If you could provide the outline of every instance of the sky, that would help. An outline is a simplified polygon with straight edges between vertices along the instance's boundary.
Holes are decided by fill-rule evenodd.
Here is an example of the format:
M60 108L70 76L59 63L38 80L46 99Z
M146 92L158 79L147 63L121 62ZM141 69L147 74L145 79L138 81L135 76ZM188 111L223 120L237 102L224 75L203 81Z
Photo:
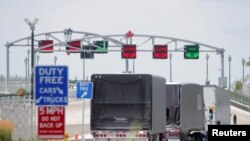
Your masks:
M228 77L229 67L228 56L232 55L231 70L231 82L237 79L242 79L242 58L246 59L250 57L250 15L250 1L246 0L128 0L124 1L114 0L21 0L0 0L0 7L1 30L0 39L0 74L6 75L6 49L5 44L25 37L30 36L30 30L28 25L24 22L24 18L32 19L39 18L38 22L35 29L35 34L44 33L55 31L62 31L67 28L71 28L75 31L89 32L103 35L124 34L130 30L135 34L139 34L163 36L179 38L207 44L225 49L225 76ZM173 53L172 64L172 80L179 82L189 82L201 84L205 84L206 78L206 61L205 57L206 53L202 52L200 56L199 60L183 60L183 53ZM85 71L87 77L90 78L91 74L98 73L122 73L125 69L125 62L121 57L120 52L109 52L111 53L100 55L95 55L95 60L86 60ZM168 82L170 79L169 59L165 60L156 60L152 59L152 53L143 53L139 52L135 61L135 73L144 73L157 75L165 77ZM70 79L82 79L83 75L83 68L82 61L77 54L66 55L65 53L60 52L49 54L40 54L39 65L54 65L53 58L57 56L57 65L66 65L69 67ZM30 47L11 47L10 52L10 76L25 76L25 65L24 60L27 55L27 51ZM220 56L215 53L209 53L208 70L208 77L211 84L217 85L221 73L220 62ZM250 73L250 68L245 68L245 74ZM130 71L132 64L130 60ZM140 42L135 40L134 43Z

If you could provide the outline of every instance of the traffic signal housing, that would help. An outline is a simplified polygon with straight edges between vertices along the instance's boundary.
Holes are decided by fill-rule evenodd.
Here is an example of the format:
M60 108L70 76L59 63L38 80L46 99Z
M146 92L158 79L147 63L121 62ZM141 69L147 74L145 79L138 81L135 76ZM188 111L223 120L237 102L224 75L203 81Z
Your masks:
M185 45L184 48L184 59L199 59L199 45L195 44L196 45Z
M39 41L38 42L38 46L40 49L41 53L53 53L53 40L41 40ZM43 48L44 46L48 46L49 45L51 46Z
M98 41L95 41L93 42L95 46L96 45L97 46L95 50L95 53L108 53L108 41L102 40Z
M136 59L136 45L131 45L125 44L124 46L123 44L122 51L122 58L125 59Z
M81 41L71 41L67 43L66 49L68 52L69 53L78 53L76 51L81 49Z
M94 53L95 47L92 45L83 45L83 50L85 51L80 53L80 58L83 59L94 59Z
M153 58L156 59L167 59L168 57L168 46L166 45L154 45L153 54Z

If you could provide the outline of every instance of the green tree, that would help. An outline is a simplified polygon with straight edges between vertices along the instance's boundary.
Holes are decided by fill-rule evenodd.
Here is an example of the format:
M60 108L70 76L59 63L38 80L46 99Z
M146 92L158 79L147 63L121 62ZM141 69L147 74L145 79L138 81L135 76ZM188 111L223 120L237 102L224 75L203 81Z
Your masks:
M234 92L240 92L238 91L242 90L243 87L242 80L236 80L234 83ZM250 68L250 56L246 62L245 61L245 66ZM245 82L250 82L250 74L247 74L245 77Z
M249 56L248 61L246 61L246 65L245 63L246 67L250 67L250 58Z
M249 56L248 61L246 61L246 64L245 62L246 67L249 67L250 69L250 58ZM246 77L245 81L246 79L246 82L249 82L250 84L250 74L247 74Z
M242 81L241 80L237 80L235 81L234 92L236 92L242 89Z

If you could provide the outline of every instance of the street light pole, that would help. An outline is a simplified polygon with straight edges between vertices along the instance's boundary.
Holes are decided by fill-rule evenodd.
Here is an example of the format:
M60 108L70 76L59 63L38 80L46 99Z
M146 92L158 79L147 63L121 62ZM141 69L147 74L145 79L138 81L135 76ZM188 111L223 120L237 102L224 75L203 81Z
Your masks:
M32 23L28 18L27 20L27 18L23 20L30 26L31 34L31 95L33 98L33 80L34 72L33 74L34 64L34 36L35 24L39 21L37 20L39 19L35 18Z
M29 60L30 56L29 58L30 50L29 48L27 51L28 59L27 57L28 61L28 78L29 76L29 71L30 65L29 67L30 58Z
M242 81L243 83L241 84L244 84L244 80L245 82L244 77L244 71L245 59L243 57L242 62L243 70Z
M31 137L33 137L34 133L33 126L35 126L35 120L33 120L33 116L35 116L34 111L35 111L34 106L35 100L33 88L34 88L33 84L34 78L33 80L34 75L33 71L34 73L34 35L35 25L38 21L38 19L36 18L32 21L34 22L32 22L26 18L26 19L23 20L30 26L31 34L31 90L30 99L34 99L32 100L31 101L31 107L32 111L31 116L31 130L32 134Z
M36 58L37 60L37 64L35 65L39 65L38 64L40 57L38 54Z
M56 66L57 59L56 55L54 58L54 62Z
M172 54L170 52L169 56L170 60L170 82L172 82Z
M27 70L27 66L28 60L27 56L24 60L25 64L25 77L26 85L28 80L27 75L28 77Z
M231 90L231 63L232 57L229 55L228 59L229 63L229 86L228 89L230 93Z
M85 99L83 99L83 104L82 119L82 125L83 123L82 130L82 141L86 140L85 139L84 134L84 128L85 130L84 126L85 116L84 118L85 114ZM83 84L85 81L85 68L86 70L85 64L86 66L85 59L85 55L84 53L83 62ZM82 49L85 50L84 46L82 46Z
M206 58L206 85L209 85L210 81L209 83L208 76L208 65L209 55L207 53Z

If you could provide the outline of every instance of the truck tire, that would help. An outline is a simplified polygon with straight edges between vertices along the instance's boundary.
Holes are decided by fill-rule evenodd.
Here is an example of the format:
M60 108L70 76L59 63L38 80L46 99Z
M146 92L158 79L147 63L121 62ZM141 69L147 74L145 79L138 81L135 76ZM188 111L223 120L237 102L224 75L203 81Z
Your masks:
M192 139L190 135L189 137L187 133L186 133L182 133L180 137L180 141L192 141Z
M159 141L167 141L166 138L165 134L164 133L160 133L159 136Z
M197 141L203 141L203 139L204 135L200 133L194 135L194 140Z
M189 134L182 134L180 138L180 141L203 141L203 139L204 135L200 133L196 133L191 135Z

